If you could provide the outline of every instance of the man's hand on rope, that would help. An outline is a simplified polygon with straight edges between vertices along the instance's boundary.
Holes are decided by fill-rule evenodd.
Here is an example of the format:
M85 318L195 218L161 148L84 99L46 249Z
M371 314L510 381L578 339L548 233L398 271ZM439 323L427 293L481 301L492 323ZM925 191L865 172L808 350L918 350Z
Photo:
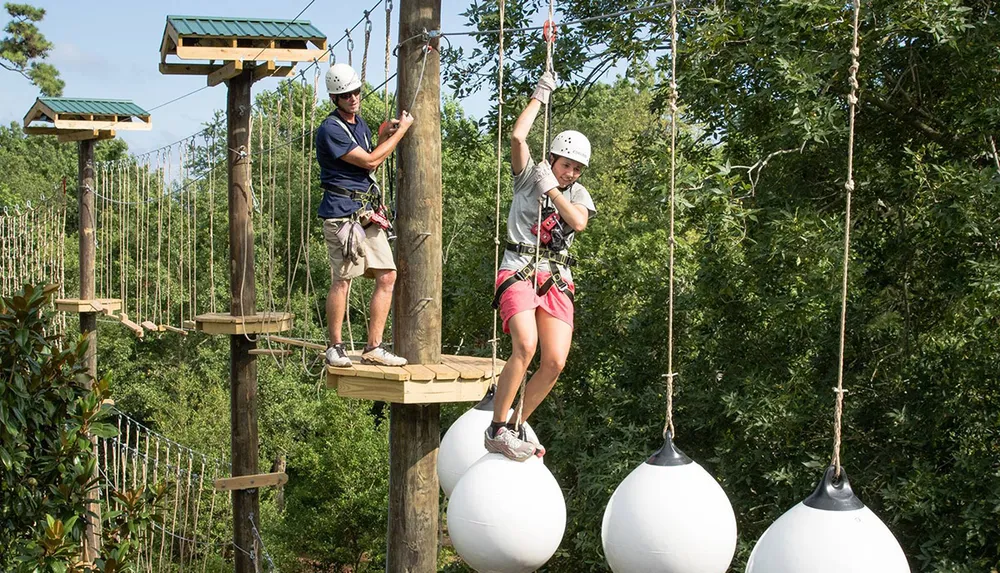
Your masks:
M532 179L534 183L534 189L538 193L540 201L551 189L558 188L558 181L552 171L548 161L543 160L535 166L532 175Z
M407 130L414 121L416 119L408 111L404 110L400 113L400 118L396 121L398 121L397 129Z
M539 100L542 104L548 104L551 93L556 87L556 79L553 72L545 71L539 79L538 83L531 98Z
M400 119L391 119L384 122L379 126L378 133L378 137L380 142L392 136L399 128Z

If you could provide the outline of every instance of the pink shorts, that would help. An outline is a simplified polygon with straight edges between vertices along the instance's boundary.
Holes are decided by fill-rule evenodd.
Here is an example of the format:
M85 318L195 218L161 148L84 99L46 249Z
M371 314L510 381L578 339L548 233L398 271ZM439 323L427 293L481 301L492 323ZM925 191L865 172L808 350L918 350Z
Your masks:
M524 280L516 283L509 287L501 296L499 309L502 321L504 333L509 333L508 322L511 317L520 312L540 308L550 315L568 324L573 327L574 308L573 303L567 295L554 286L548 289L544 296L537 296L535 289L536 280ZM504 281L516 272L511 270L500 270L495 283L495 289ZM538 272L537 284L541 285L549 278L550 272ZM569 289L575 293L575 286L569 282Z

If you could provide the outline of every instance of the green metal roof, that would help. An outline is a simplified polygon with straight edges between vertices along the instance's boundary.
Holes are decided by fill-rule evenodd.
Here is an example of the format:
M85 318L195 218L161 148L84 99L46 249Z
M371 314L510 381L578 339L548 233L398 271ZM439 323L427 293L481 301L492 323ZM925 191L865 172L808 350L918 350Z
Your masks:
M171 15L167 17L167 22L182 36L243 37L253 37L287 39L301 39L324 38L327 37L307 20L284 20L253 18L175 16Z
M149 113L132 102L128 100L95 99L54 97L41 97L37 100L50 108L53 112L61 114L115 115L124 116L149 116Z

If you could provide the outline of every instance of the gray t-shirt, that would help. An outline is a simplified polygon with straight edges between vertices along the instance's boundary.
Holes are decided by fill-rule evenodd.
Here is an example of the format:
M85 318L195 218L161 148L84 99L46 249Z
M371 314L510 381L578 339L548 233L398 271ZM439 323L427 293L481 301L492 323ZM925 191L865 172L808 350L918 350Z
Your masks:
M511 242L535 245L537 238L530 230L538 221L538 209L539 193L534 187L532 173L536 166L535 162L529 157L526 165L522 172L513 176L513 199L507 220L507 239ZM572 203L584 206L592 218L596 213L596 208L590 195L586 188L577 182L561 193ZM523 255L505 249L500 269L505 270L519 270L535 260L533 255ZM569 283L573 280L570 270L562 265L557 265L561 276ZM548 261L540 258L538 270L550 273ZM574 232L566 239L567 249L560 252L566 254L575 237Z

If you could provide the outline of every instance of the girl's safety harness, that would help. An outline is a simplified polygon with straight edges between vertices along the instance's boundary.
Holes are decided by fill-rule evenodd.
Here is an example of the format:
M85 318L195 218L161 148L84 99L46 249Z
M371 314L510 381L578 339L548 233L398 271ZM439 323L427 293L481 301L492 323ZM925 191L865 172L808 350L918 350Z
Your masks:
M536 292L537 296L543 296L554 286L568 297L570 301L574 302L574 293L562 278L557 265L568 267L575 266L577 260L568 254L551 249L544 244L537 245L509 241L506 245L506 250L519 254L534 257L537 253L540 260L545 260L549 262L550 276L546 281L538 286ZM532 280L536 271L535 264L533 260L505 280L497 287L492 304L493 309L498 309L503 293L514 285L521 281ZM540 243L548 243L553 236L546 231L552 231L554 227L559 226L558 242L562 243L573 231L565 232L561 230L561 222L554 208L550 206L551 212L543 222L542 229L532 226L532 232L537 235L541 231ZM548 220L553 221L554 225L545 225ZM547 215L544 209L543 216Z

